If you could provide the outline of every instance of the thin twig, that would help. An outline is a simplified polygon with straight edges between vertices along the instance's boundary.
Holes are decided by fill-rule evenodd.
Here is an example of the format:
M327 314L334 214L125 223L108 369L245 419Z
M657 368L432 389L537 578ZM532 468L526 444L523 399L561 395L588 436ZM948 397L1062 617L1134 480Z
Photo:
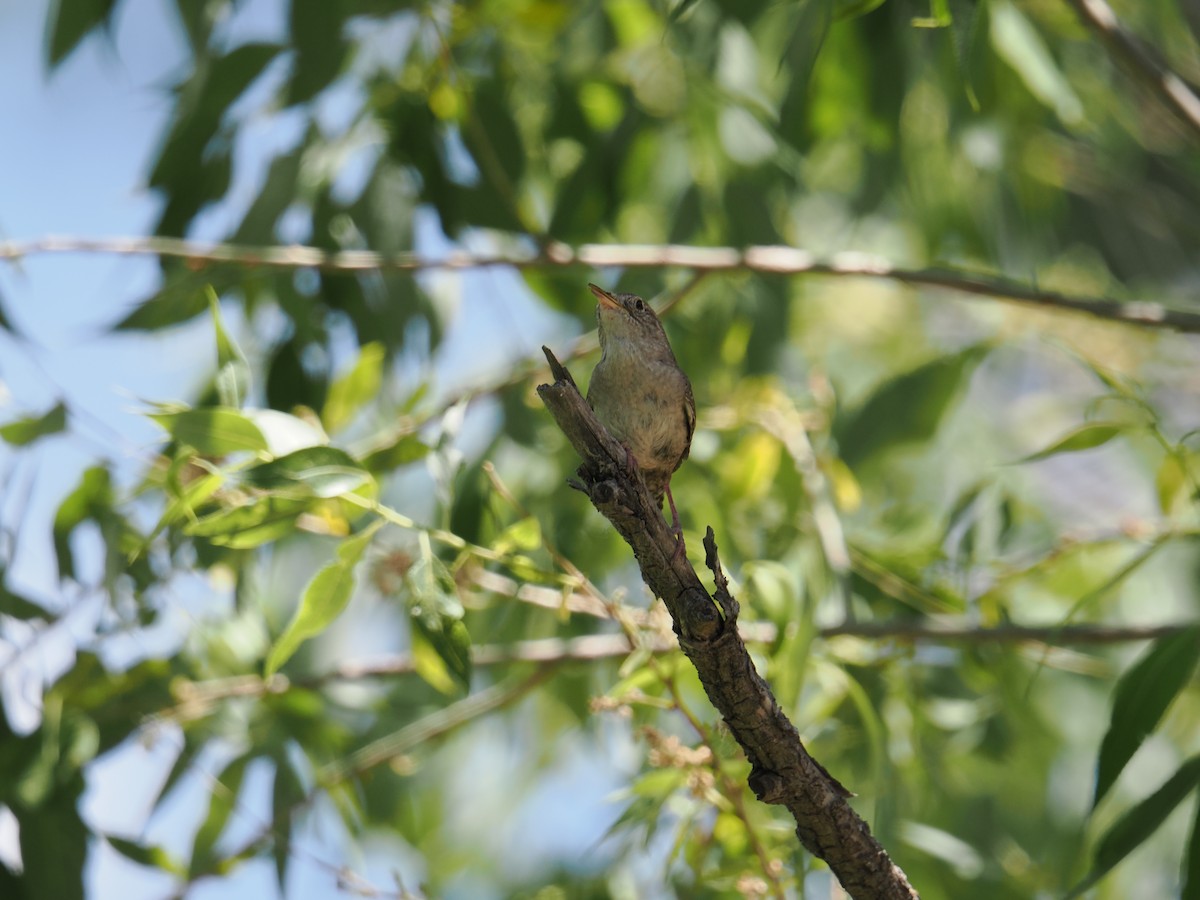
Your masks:
M1200 99L1180 76L1145 51L1139 43L1120 23L1111 7L1103 0L1068 0L1088 27L1092 29L1110 49L1113 55L1150 89L1193 133L1194 137L1200 138Z
M1200 334L1200 313L1168 308L1157 302L1066 295L991 276L947 269L898 267L882 257L859 253L843 253L821 262L805 250L786 246L716 247L661 245L586 244L576 247L550 241L534 253L471 254L460 250L437 258L407 252L388 255L362 250L329 251L309 246L252 246L205 243L166 237L93 238L50 236L31 240L0 242L0 260L19 260L27 256L62 253L77 253L152 256L185 260L193 268L221 265L286 269L311 268L329 272L352 273L377 270L410 271L429 269L462 270L501 266L521 269L576 266L639 268L677 267L702 272L752 271L765 274L879 278L914 286L937 288L1043 308L1068 310L1118 322Z
M1182 632L1192 625L1182 623L1151 626L1004 626L992 628L896 622L848 624L819 629L821 638L851 637L901 643L990 644L1034 644L1051 646L1104 645L1155 640ZM284 693L294 685L313 689L333 681L396 677L416 672L415 660L404 654L344 661L327 671L291 678L278 673L266 679L256 674L176 684L177 705L154 717L159 720L190 721L208 714L217 701L238 697L252 697ZM630 654L630 639L627 633L606 633L567 638L541 638L502 644L483 644L472 647L472 664L477 667L522 663L553 665L621 658ZM776 640L777 628L770 622L738 622L738 632L745 643L770 644ZM678 641L670 634L639 633L636 646L655 654L677 652ZM634 615L632 624L645 628L648 622ZM610 618L603 610L598 615Z

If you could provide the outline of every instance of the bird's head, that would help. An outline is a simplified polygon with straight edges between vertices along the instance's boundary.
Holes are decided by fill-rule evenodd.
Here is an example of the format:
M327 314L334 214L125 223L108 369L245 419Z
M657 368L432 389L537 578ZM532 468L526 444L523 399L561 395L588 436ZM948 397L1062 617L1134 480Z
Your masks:
M665 332L662 325L650 304L637 295L629 293L611 293L589 282L588 287L598 301L597 316L601 348L605 348L613 341L628 343L638 348L641 353L648 355L658 352L660 347L665 347L670 352Z

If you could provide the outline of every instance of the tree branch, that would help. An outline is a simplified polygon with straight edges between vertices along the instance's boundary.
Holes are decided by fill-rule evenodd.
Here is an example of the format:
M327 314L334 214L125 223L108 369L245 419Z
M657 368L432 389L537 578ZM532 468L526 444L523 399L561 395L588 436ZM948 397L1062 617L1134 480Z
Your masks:
M1196 137L1200 138L1200 100L1183 79L1145 51L1134 38L1120 23L1113 11L1104 0L1068 0L1085 24L1097 34L1117 59L1158 97Z
M521 269L577 266L639 268L677 267L700 272L752 271L765 274L879 278L914 286L936 288L1042 308L1068 310L1123 323L1200 334L1200 313L1172 309L1156 302L1067 295L1029 287L1010 280L948 269L898 267L878 256L858 253L840 253L828 261L819 261L805 250L786 246L706 247L679 245L568 245L551 241L535 253L472 254L461 251L437 258L410 253L386 255L368 251L330 251L308 246L251 246L206 243L163 237L93 239L67 236L0 242L0 260L15 260L42 254L77 253L152 256L181 259L194 268L222 265L286 269L309 268L346 274L368 271L460 270L504 266Z
M706 562L715 576L716 596L708 594L685 556L675 554L676 540L640 477L626 469L627 453L595 417L568 373L547 348L546 353L556 383L537 387L539 396L584 461L577 473L583 490L632 548L646 583L670 612L681 649L695 666L704 689L751 763L749 783L760 801L787 806L797 823L796 834L807 850L825 861L854 900L911 900L918 895L845 798L849 792L806 752L796 731L756 669L737 628L738 604L728 591L711 528L705 538Z

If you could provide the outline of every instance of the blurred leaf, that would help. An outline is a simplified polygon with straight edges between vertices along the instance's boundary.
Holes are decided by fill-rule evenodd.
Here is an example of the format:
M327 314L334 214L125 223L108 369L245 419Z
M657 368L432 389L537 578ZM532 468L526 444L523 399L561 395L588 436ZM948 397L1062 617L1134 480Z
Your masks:
M247 360L239 347L229 336L222 322L219 301L215 291L210 286L208 290L209 305L212 317L216 340L218 361L218 369L215 381L220 402L224 406L232 408L240 408L248 393L251 373Z
M1106 832L1097 845L1091 870L1084 880L1067 894L1067 900L1078 896L1091 887L1129 854L1143 844L1172 812L1200 783L1200 756L1195 756L1185 762L1169 780L1153 794L1123 814Z
M304 415L294 415L273 409L249 409L243 411L244 416L258 429L266 442L269 453L275 457L281 457L302 449L327 445L328 438L311 410L300 410Z
M790 76L789 85L779 109L779 133L796 148L803 149L806 142L805 126L809 104L809 83L820 51L832 22L835 5L834 0L800 0L791 6L790 36L780 63L780 69L786 68Z
M259 427L239 410L226 407L206 407L167 413L152 413L148 416L166 430L176 442L190 447L207 456L220 457L230 453L268 451L268 443Z
M65 60L87 35L102 24L107 24L116 6L116 0L56 0L48 15L49 30L48 34L47 59L52 70Z
M989 350L983 346L975 346L954 355L938 358L886 381L855 411L836 424L835 431L841 458L852 467L883 451L899 445L929 441L965 385L978 363Z
M105 468L97 466L87 469L83 474L79 484L61 503L56 513L53 526L53 536L60 578L75 578L74 559L70 544L70 537L76 527L89 519L102 518L110 514L113 500L109 472Z
M370 474L343 450L327 446L316 446L299 450L271 461L254 466L245 471L244 476L248 484L265 491L282 492L289 496L331 498L354 491L365 483L372 480Z
M330 84L340 71L347 53L347 47L342 34L347 11L344 0L291 0L289 18L292 41L296 54L293 66L287 101L289 105L308 101Z
M1006 0L989 0L990 32L992 44L998 55L1014 69L1031 93L1055 113L1062 122L1069 125L1078 123L1083 117L1083 105L1035 28L1018 8Z
M406 576L408 606L411 620L463 692L469 691L471 677L470 636L462 620L464 610L455 590L453 579L440 561L430 553L426 544L422 557L414 563ZM450 687L435 667L431 669L426 658L427 665L417 670L433 687L447 693Z
M970 4L969 11L961 11L950 20L951 38L955 53L955 59L968 101L975 112L980 111L979 85L985 74L984 69L989 59L989 18L984 1ZM946 14L951 15L947 7Z
M152 532L147 537L147 544L165 528L185 517L195 519L199 510L226 482L226 477L220 473L204 473L185 484L167 483L166 492L172 498ZM186 462L186 457L175 462Z
M278 345L269 363L266 384L267 405L275 410L290 411L299 406L320 410L326 401L328 385L327 374L316 367L305 365L306 350L317 345L303 343L293 338Z
M75 808L82 789L82 776L78 776L71 787L56 795L53 800L35 810L27 809L14 809L18 820L21 857L24 869L21 881L25 897L59 900L84 900L83 880L89 833Z
M272 846L278 884L282 896L285 890L287 869L292 853L291 838L293 830L293 817L306 797L302 781L284 751L275 757L275 769L272 793L272 817L274 836Z
M237 757L220 772L213 774L210 784L209 806L205 817L195 835L187 872L189 880L194 880L202 875L216 871L218 860L214 853L215 846L237 804L237 798L247 765L254 757L248 752Z
M422 459L433 450L415 434L404 434L382 447L371 450L363 459L363 465L370 471L377 474L391 471L399 467Z
M62 432L66 429L67 413L65 405L60 401L51 410L40 416L21 419L0 426L0 438L12 446L22 446L32 443L42 437Z
M230 507L203 517L185 526L184 533L190 536L206 538L214 544L235 549L249 549L280 538L295 530L298 518L308 507L308 502L291 498L265 497L244 505Z
M112 331L152 331L164 329L190 320L200 315L208 306L209 290L222 290L222 283L231 280L214 272L210 281L193 272L174 272L167 276L166 284L135 308L112 327Z
M305 641L321 633L338 617L349 601L355 585L354 569L383 521L378 519L357 535L344 540L338 548L336 561L326 565L314 576L305 589L298 607L290 623L271 648L265 664L265 673L268 677L278 671Z
M857 18L871 12L881 6L887 0L836 0L835 20L842 21ZM931 0L935 17L939 7L943 8L948 0ZM942 24L949 24L949 15L948 10L945 14L945 20Z
M1167 516L1171 516L1180 508L1184 507L1193 489L1192 476L1189 467L1191 455L1187 450L1178 450L1169 453L1164 457L1157 470L1155 480L1156 490L1161 512Z
M119 853L126 858L140 865L156 869L180 878L187 878L187 871L181 863L173 858L161 846L149 846L107 834L104 839Z
M351 370L332 383L322 413L322 420L326 430L333 434L349 423L362 407L377 397L382 380L386 350L380 342L370 342L360 347L358 359Z
M528 551L536 549L542 545L542 535L538 519L528 516L507 527L492 543L492 548L496 553L507 554L514 550L523 550Z
M1076 452L1101 446L1128 429L1128 425L1121 423L1112 423L1102 422L1083 425L1073 430L1042 450L1022 458L1019 462L1031 462L1041 460L1060 453Z
M668 23L672 24L679 19L695 4L696 0L679 0L672 9L668 19Z
M0 330L6 331L15 336L19 336L19 332L6 311L4 296L0 293Z
M271 162L263 185L232 238L233 242L247 244L275 244L278 240L276 228L279 219L296 197L297 183L305 149L308 143L307 139L291 152L277 156Z
M282 50L279 45L253 42L239 45L225 55L214 58L201 58L188 81L181 85L172 123L164 145L149 177L149 186L177 191L196 178L210 141L215 134L227 109L263 72Z
M1185 851L1182 869L1182 876L1183 886L1179 900L1200 900L1200 803L1197 803L1189 839Z
M5 569L0 565L0 615L8 616L24 621L35 619L55 619L56 616L38 604L21 595L14 592L7 586Z
M1097 767L1097 780L1092 806L1096 807L1144 740L1154 729L1170 704L1188 682L1200 659L1200 626L1192 626L1176 634L1161 638L1120 678L1114 691L1110 723L1101 745Z

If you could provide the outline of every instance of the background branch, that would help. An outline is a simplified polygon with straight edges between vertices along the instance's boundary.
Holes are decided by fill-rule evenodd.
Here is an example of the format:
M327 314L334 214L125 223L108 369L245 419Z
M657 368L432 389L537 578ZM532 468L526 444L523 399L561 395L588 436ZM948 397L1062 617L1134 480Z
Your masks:
M1113 56L1158 97L1196 137L1200 139L1200 100L1183 79L1145 51L1139 43L1120 23L1111 7L1103 0L1067 0L1086 24L1110 50Z
M1076 296L1029 287L1007 279L946 269L900 267L881 257L859 253L843 253L821 262L805 250L786 246L710 247L679 245L584 244L577 247L549 241L536 253L473 254L459 251L439 258L410 253L387 255L368 251L350 250L331 252L308 246L251 246L207 243L164 237L94 239L68 236L0 242L0 260L15 260L42 254L79 253L148 256L180 259L197 268L220 265L289 269L310 268L328 272L409 271L432 269L460 270L504 266L522 269L577 266L639 268L679 267L699 272L753 271L766 274L880 278L913 286L939 288L1032 306L1078 312L1108 320L1200 334L1200 313L1169 308L1157 302Z

